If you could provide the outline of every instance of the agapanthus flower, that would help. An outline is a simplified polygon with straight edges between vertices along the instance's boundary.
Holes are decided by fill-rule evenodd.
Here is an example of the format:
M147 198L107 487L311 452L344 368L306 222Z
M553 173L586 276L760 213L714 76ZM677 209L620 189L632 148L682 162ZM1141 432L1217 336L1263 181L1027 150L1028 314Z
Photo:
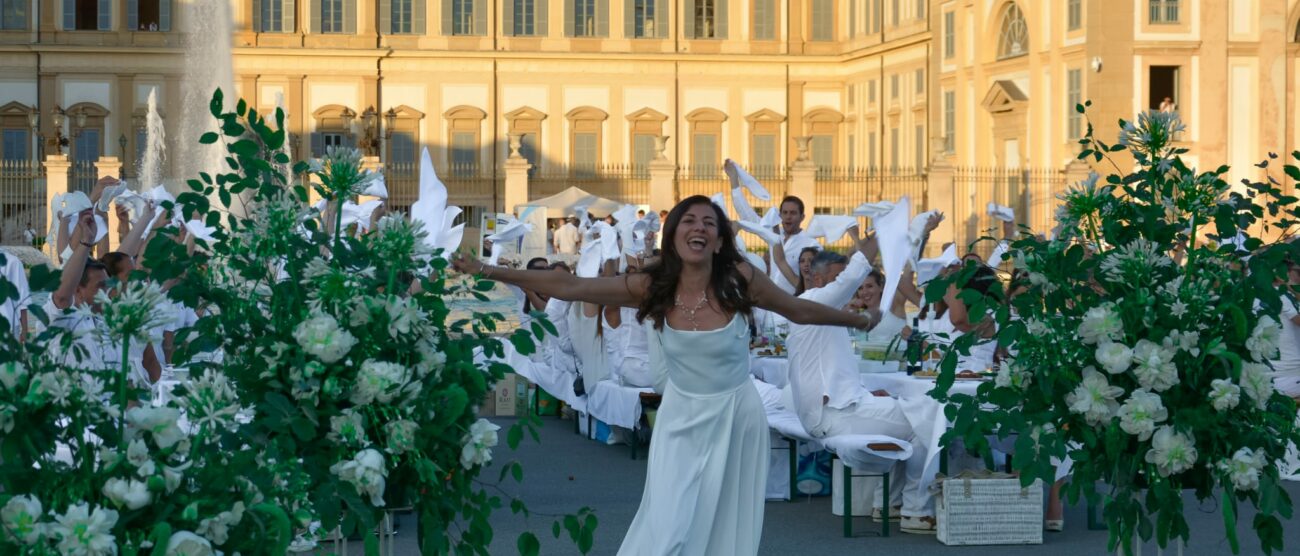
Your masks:
M1177 133L1182 132L1185 128L1177 112L1169 112L1153 110L1147 110L1139 113L1136 122L1124 121L1118 139L1118 144L1128 147L1135 152L1144 154L1155 160L1163 158Z
M303 284L309 287L308 296L308 306L315 312L323 311L325 307L347 307L355 297L357 291L361 290L367 281L374 278L374 268L347 268L333 263L323 258L318 257L308 262L304 270Z
M246 227L240 228L234 237L236 242L247 246L252 253L262 257L282 256L289 253L291 242L300 236L304 229L303 224L309 217L308 207L295 195L288 191L281 191L261 200L252 206L250 217L245 223Z
M172 321L172 308L158 284L148 280L134 280L128 282L115 297L110 297L106 290L101 290L96 294L95 301L101 307L103 320L109 337L115 340L128 338L136 342L148 342L160 340L153 335L163 325Z
M1277 358L1279 351L1281 332L1281 325L1270 316L1265 315L1260 318L1246 342L1246 346L1255 362L1261 362Z
M1168 417L1167 411L1158 395L1142 390L1136 390L1130 396L1120 407L1117 414L1120 420L1120 426L1127 433L1138 436L1139 440L1144 441L1149 439L1153 433L1156 425L1165 421Z
M369 496L371 504L376 507L384 507L385 503L383 496L387 472L383 455L375 449L365 449L358 453L352 460L337 463L331 467L330 471L344 481L352 484L360 494Z
M1200 352L1199 341L1200 343L1200 333L1196 331L1186 331L1174 330L1166 337L1165 342L1166 347L1172 347L1182 351L1194 357L1199 356Z
M45 535L47 526L40 522L43 512L42 503L31 495L19 495L10 498L0 511L0 522L9 540L28 545L33 545L41 541Z
M1100 266L1103 273L1112 281L1139 280L1150 276L1153 270L1172 266L1173 262L1171 258L1162 252L1156 244L1144 238L1138 238L1107 253Z
M17 392L23 386L29 373L26 366L20 362L14 361L8 361L10 362L0 363L0 384L6 389Z
M1185 471L1191 468L1196 462L1198 455L1193 438L1180 432L1176 432L1171 426L1161 426L1154 434L1151 441L1151 449L1146 453L1145 461L1156 465L1160 475L1165 477Z
M1262 410L1267 406L1268 399L1272 396L1274 390L1270 370L1266 365L1259 363L1243 362L1239 383L1241 388L1252 401L1257 409Z
M349 332L341 328L333 316L320 312L314 312L311 316L296 327L293 334L295 339L307 353L316 357L326 364L334 363L342 359L352 348L356 343L356 338Z
M406 366L394 363L372 360L366 360L361 366L357 375L357 379L351 393L350 399L354 404L364 405L372 402L389 403L406 393L411 376L410 370Z
M236 393L225 374L206 369L198 378L192 379L185 396L179 400L179 404L187 410L188 418L196 425L214 431L234 429L235 423L234 419L240 408Z
M52 536L58 539L57 548L61 554L76 556L105 556L117 553L117 547L112 530L119 517L118 512L100 507L91 511L89 505L83 502L68 507L64 514L55 516L55 522L51 525L49 530Z
M1095 356L1097 360L1108 373L1113 375L1122 373L1128 370L1132 363L1133 353L1132 349L1118 342L1103 341L1098 346L1095 352Z
M1108 302L1089 309L1083 317L1078 329L1079 338L1086 344L1096 344L1106 340L1115 341L1122 339L1124 332L1124 324L1121 317L1115 310L1113 303Z
M374 232L365 236L364 240L378 260L382 261L391 268L399 270L407 270L414 266L414 262L424 259L432 255L432 251L427 242L428 233L423 227L423 221L411 220L400 214L387 214L376 223Z
M469 431L462 440L463 445L460 460L463 467L468 470L476 466L483 466L492 460L491 448L498 444L498 437L497 432L501 427L481 418L471 426Z
M325 197L331 200L346 199L361 193L373 182L380 179L380 174L362 168L362 154L359 149L348 147L330 146L322 159L313 160L309 169L320 177L321 185L320 189Z
M129 435L136 439L141 432L149 432L159 447L165 449L172 447L184 438L185 434L178 426L180 412L177 408L161 407L157 408L149 407L137 407L129 409L126 413Z
M1209 397L1211 404L1216 411L1223 412L1234 408L1239 404L1240 398L1241 388L1229 381L1224 379L1216 379L1211 382L1211 390Z
M1235 452L1231 458L1218 462L1216 468L1227 475L1236 490L1241 491L1252 491L1258 489L1261 472L1266 464L1265 454L1262 450L1257 451L1247 447L1242 447Z
M1170 388L1178 383L1178 372L1173 360L1175 354L1174 350L1142 338L1133 347L1133 360L1134 366L1132 372L1137 379L1142 388L1157 392L1162 392Z

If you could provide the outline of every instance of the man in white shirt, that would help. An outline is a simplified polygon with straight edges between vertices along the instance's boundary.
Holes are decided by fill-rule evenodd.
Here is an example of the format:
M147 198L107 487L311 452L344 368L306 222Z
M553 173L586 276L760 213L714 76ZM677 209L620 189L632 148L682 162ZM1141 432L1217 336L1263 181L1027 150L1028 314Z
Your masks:
M20 341L24 341L28 316L27 307L30 302L30 290L24 267L18 257L7 253L3 253L4 264L0 266L0 279L8 282L15 289L16 297L10 299L0 294L0 314L8 323L14 338Z
M781 219L780 229L786 261L791 269L799 269L799 256L804 249L810 247L820 250L821 246L816 239L809 236L802 230L801 226L805 216L805 206L802 200L793 196L787 196L781 202L779 212ZM794 294L796 290L796 284L791 284L775 264L769 264L769 275L777 286L788 293Z
M1285 395L1295 398L1300 398L1300 313L1297 309L1297 301L1293 295L1283 295L1281 312L1278 318L1282 331L1279 342L1279 358L1272 362L1274 368L1273 381L1275 388ZM1293 288L1300 287L1300 265L1288 262L1288 281L1281 286Z
M848 330L841 327L802 325L792 324L788 338L790 369L790 383L797 415L808 432L817 438L853 434L883 435L910 441L914 438L913 430L896 400L884 392L869 392L862 385ZM874 241L870 240L849 260L840 254L824 251L813 262L813 287L799 297L839 309L845 307L871 270L867 255L874 255ZM913 442L913 455L904 464L906 471L903 483L901 530L911 533L934 533L935 525L930 495L921 488L927 450L923 443Z
M580 235L577 228L577 217L569 217L564 225L563 225L555 232L554 237L556 253L562 255L577 255L580 241Z

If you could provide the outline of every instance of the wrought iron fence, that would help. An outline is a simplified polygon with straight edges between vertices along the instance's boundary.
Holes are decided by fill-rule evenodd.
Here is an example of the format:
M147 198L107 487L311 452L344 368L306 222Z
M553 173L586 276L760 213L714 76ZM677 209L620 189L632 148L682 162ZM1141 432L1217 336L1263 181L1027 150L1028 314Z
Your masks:
M0 215L3 219L0 223L0 243L30 245L33 238L44 238L47 227L46 192L44 166L37 160L1 160L0 165Z
M494 173L477 165L455 165L440 173L439 177L448 190L448 204L460 206L468 212L468 207L475 207L479 210L495 211L504 194L504 175ZM418 199L419 189L419 164L412 163L390 163L385 166L385 177L389 195L389 208L394 211L409 212L411 205Z
M73 160L69 172L69 191L80 191L90 196L98 179L98 170L93 160Z
M566 167L547 166L529 179L529 201L557 194L570 187L577 187L591 194L626 204L648 204L650 181L648 173L642 168L632 165L616 165L594 166L579 165Z
M1010 207L1016 212L1016 225L1025 225L1038 232L1045 232L1055 225L1053 215L1057 201L1055 196L1065 189L1065 176L1063 170L980 167L965 167L955 169L953 191L957 198L969 203L970 209L964 215L954 216L963 220L954 222L955 240L964 245L986 237L1002 238L1001 223L987 214L987 205L991 202ZM986 256L992 249L994 241L980 241L974 251Z

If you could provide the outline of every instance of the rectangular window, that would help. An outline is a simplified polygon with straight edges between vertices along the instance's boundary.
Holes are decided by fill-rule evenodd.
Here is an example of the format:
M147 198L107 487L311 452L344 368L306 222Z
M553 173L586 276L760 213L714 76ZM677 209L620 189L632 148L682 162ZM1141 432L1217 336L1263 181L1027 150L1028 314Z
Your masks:
M599 151L598 135L594 133L574 133L573 138L573 164L576 171L584 175L594 175L598 163Z
M955 107L955 91L946 91L943 93L944 101L943 111L944 131L944 149L946 153L951 153L955 151L955 122L956 118Z
M474 24L475 16L475 0L450 0L452 3L452 35L471 35L475 34L475 28Z
M0 155L7 161L13 161L26 160L29 158L28 151L30 143L28 136L28 131L24 129L4 129L0 136Z
M1149 13L1150 23L1155 24L1175 24L1179 22L1180 11L1179 0L1149 0Z
M22 30L27 28L27 8L28 2L25 0L0 0L0 30Z
M895 170L899 167L900 157L900 144L899 129L896 127L890 129L890 155L891 169Z
M260 6L261 10L260 17L260 27L259 32L285 32L284 21L284 3L276 0L263 0Z
M943 56L946 60L955 57L955 12L950 11L944 13L943 42Z
M764 177L775 177L777 164L777 135L769 134L752 135L750 170L755 176Z
M409 34L413 32L414 4L415 0L390 0L391 4L391 29L388 31L393 34Z
M80 134L74 140L73 146L72 159L78 161L93 162L99 160L101 153L101 129L82 129Z
M321 33L344 33L344 0L320 0L320 5Z
M925 92L925 73L924 69L917 69L914 76L915 84L915 92L918 96Z
M452 136L452 150L451 154L452 174L458 176L471 176L476 173L478 164L478 147L476 134L471 132L455 132Z
M638 177L644 177L648 176L648 165L650 161L654 160L656 153L655 136L647 134L635 134L633 137L633 149L632 156L634 171Z
M655 0L634 0L633 7L633 23L634 27L633 34L634 38L654 38L658 36L656 32L656 12L657 8Z
M574 4L574 28L572 34L575 37L593 37L597 36L597 25L596 0L571 0Z
M868 104L876 104L876 80L873 79L868 82Z
M816 41L830 41L834 40L834 5L833 0L812 0L811 3L811 40Z
M867 151L868 157L868 167L874 169L877 167L877 138L875 132L869 132L868 137Z
M834 137L830 135L814 135L810 143L811 157L812 161L817 167L818 177L828 178L833 170L834 160Z
M897 73L891 76L890 86L891 90L891 100L897 100L899 96L900 88L900 77Z
M754 19L753 40L776 40L776 0L754 0L753 9Z
M135 146L135 156L134 160L138 169L143 163L144 155L147 149L148 134L146 129L136 129L135 136L136 141Z
M1068 138L1072 140L1081 138L1083 133L1083 118L1076 107L1083 102L1082 79L1082 69L1069 69L1067 73L1067 128Z
M692 162L694 175L698 177L715 177L718 169L718 136L713 134L695 134L692 139Z
M1082 25L1082 0L1067 0L1067 30L1071 31L1080 29Z
M394 132L388 140L389 160L392 163L402 165L410 165L415 163L416 159L416 141L413 133L408 131L403 131L399 132Z
M540 164L540 145L536 133L525 133L521 135L521 146L519 150L520 155L526 159L531 165L528 175L533 176L539 170Z
M695 0L694 27L694 38L718 38L720 35L717 26L717 2L721 0Z
M170 27L171 4L170 0L135 0L128 3L126 28L129 30L150 32L169 31ZM0 0L1 3L8 0Z
M1148 109L1165 112L1177 112L1178 101L1179 79L1180 68L1176 66L1149 66L1149 98Z
M63 26L65 30L92 30L107 31L111 29L112 17L112 0L63 0Z
M510 0L513 4L512 36L531 36L535 34L536 8L534 0ZM582 4L582 0L578 0L578 4Z
M849 38L853 38L857 36L858 32L858 0L849 0L848 4L849 8L848 18L849 24L848 34Z
M926 138L924 126L919 125L915 127L914 143L914 156L915 162L914 169L918 171L924 168L925 144Z

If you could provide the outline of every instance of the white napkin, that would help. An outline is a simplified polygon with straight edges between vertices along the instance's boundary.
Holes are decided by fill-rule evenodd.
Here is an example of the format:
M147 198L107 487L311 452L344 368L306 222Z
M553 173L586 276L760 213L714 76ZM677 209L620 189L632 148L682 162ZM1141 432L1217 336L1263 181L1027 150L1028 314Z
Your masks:
M989 215L998 220L1006 222L1014 222L1015 218L1014 210L1010 207L999 205L993 202L988 202L986 210Z
M890 213L894 208L896 203L885 201L879 201L881 202L864 203L856 208L853 212L854 215L875 219Z
M343 207L343 213L342 226L344 229L356 223L359 231L367 231L370 229L372 217L375 210L383 204L384 200L382 199L373 199L360 204L353 203L350 201L345 201Z
M616 226L627 226L629 227L638 220L636 213L638 210L637 206L629 204L625 204L612 214L616 222Z
M760 217L750 204L745 196L743 188L734 188L731 192L733 208L736 210L738 221L745 221L760 222Z
M63 215L72 215L74 216L85 210L92 208L93 205L87 195L83 192L78 191L74 191L68 193L62 197L63 202L62 211Z
M104 189L99 200L96 204L96 210L102 212L107 212L110 208L111 202L128 190L126 182L118 182L118 185L109 186Z
M389 195L383 174L379 174L367 187L360 195L377 197L380 199L388 199Z
M759 224L766 228L771 229L781 223L779 208L774 206L769 208L760 220Z
M484 238L493 241L491 253L487 264L492 265L496 265L500 255L503 251L505 245L517 241L522 238L534 228L531 224L522 221L511 219L507 224L499 228L497 232Z
M918 214L912 218L908 230L909 237L913 245L919 246L921 241L924 237L926 224L931 216L937 213L935 209Z
M741 221L737 221L735 224L742 229L750 232L758 236L770 246L781 243L781 239L779 235L773 231L770 227L766 227L756 223Z
M927 283L936 277L945 268L954 264L960 264L961 260L956 253L956 244L948 246L939 257L928 259L922 259L916 262L916 266L917 284L919 285Z
M184 226L189 233L191 237L211 243L216 241L212 234L217 228L206 226L201 220L190 220L185 222Z
M880 309L889 312L899 284L899 278L906 264L911 258L914 252L909 233L908 219L911 211L910 198L905 196L898 201L889 212L873 219L885 281Z
M828 243L833 243L843 237L851 227L858 225L858 220L856 216L823 215L815 215L809 224L806 232L808 236L815 238L824 237Z
M746 189L758 199L764 201L771 201L771 195L759 181L730 159L726 159L724 163L724 173L730 178L732 189L741 188Z
M725 198L723 193L716 193L710 197L711 201L725 212L726 210L725 202Z
M441 257L448 259L459 246L463 238L465 224L451 225L462 210L455 206L448 206L448 195L446 187L437 176L427 146L422 151L419 179L419 191L417 201L411 205L411 220L422 222L427 233L425 243L434 250L442 249Z

